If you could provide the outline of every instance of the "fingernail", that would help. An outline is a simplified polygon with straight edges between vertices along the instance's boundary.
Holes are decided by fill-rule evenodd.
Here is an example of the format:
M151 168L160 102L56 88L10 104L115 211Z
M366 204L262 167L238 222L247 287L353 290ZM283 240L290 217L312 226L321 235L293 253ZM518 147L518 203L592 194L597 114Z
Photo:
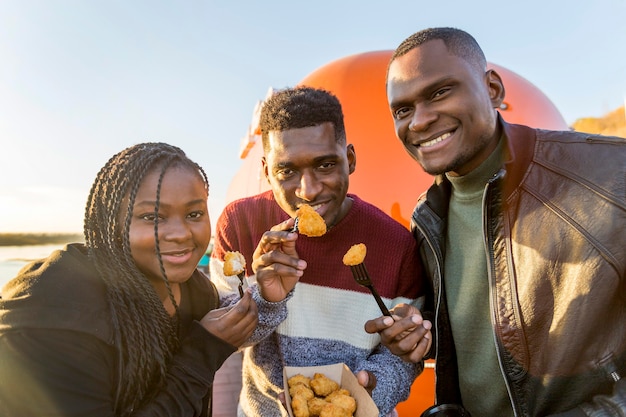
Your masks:
M389 318L388 316L383 319L383 323L388 326L392 325L394 322L394 321L390 316Z

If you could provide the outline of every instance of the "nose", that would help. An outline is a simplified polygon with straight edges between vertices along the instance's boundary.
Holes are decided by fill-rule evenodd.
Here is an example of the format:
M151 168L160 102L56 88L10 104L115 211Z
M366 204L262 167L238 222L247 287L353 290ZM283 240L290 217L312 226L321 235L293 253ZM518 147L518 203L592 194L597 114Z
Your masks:
M185 220L177 217L169 218L166 222L159 224L159 234L161 238L165 240L181 242L190 239L192 235L191 229Z
M318 179L314 172L310 171L306 171L301 176L299 185L295 193L297 197L303 200L308 201L314 201L316 196L320 193L323 187L321 183Z
M437 118L437 113L423 105L419 105L414 108L414 111L409 124L409 130L414 132L418 132L426 130Z

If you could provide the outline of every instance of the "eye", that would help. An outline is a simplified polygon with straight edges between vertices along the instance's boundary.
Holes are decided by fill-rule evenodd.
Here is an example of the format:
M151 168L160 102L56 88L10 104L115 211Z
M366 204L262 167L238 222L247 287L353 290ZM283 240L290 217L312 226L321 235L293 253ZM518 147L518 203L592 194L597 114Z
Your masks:
M409 107L401 107L393 111L393 115L394 119L398 120L402 119L410 114L411 108Z
M328 161L320 164L318 167L319 170L329 170L336 166L336 162L332 161Z
M436 91L435 92L433 95L433 99L437 99L442 97L443 96L451 90L451 88L447 87L446 88L442 88Z
M293 169L289 168L282 168L284 169L277 170L275 176L279 179L286 179L294 175L295 171Z
M156 217L154 212L152 212L148 213L140 214L138 217L142 220L146 221L147 222L154 223ZM160 215L159 217L159 221L161 219Z
M195 212L191 212L188 216L189 218L196 219L202 218L204 216L204 212L202 211L193 211Z

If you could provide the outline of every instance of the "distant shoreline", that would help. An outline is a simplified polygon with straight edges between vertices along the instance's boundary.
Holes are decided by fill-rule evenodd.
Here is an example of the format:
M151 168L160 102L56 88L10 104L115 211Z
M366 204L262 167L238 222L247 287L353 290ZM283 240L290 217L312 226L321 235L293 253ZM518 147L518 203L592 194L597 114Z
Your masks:
M84 242L84 235L77 233L0 233L0 246L26 246L52 244L61 244L75 242Z

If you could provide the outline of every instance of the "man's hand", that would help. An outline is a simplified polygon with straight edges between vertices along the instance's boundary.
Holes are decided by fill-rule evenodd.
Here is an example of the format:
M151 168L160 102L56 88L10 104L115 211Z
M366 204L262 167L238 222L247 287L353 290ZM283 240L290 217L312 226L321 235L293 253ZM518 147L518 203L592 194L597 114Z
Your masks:
M377 380L374 374L370 372L365 370L361 370L355 374L358 381L360 385L364 387L371 397L373 391L377 384Z
M291 218L271 228L271 230L264 233L253 255L252 268L255 274L261 295L266 300L272 302L281 302L295 286L306 267L306 262L298 257L295 244L299 234L290 231L295 219Z
M258 323L258 313L257 306L251 295L251 290L247 289L242 298L235 305L209 311L200 321L201 325L209 332L230 344L236 347L240 347L252 334Z
M379 333L381 337L381 343L389 349L394 354L398 356L407 362L420 362L429 350L432 343L431 322L423 319L420 311L416 308L410 305L404 304L400 304L390 311L393 317L382 316L376 319L370 320L365 323L365 331L370 334Z

